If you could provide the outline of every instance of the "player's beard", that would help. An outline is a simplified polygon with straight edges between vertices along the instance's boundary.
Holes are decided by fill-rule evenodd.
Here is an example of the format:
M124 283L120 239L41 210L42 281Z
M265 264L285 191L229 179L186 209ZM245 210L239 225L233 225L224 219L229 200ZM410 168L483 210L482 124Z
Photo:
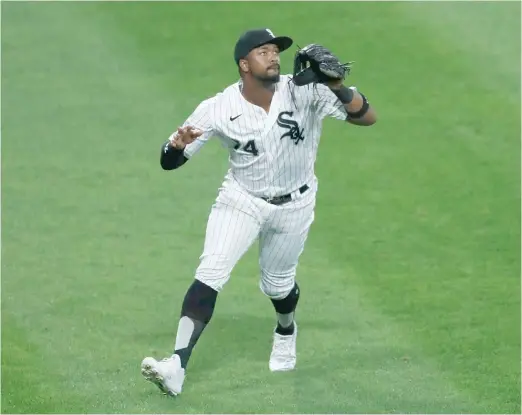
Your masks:
M261 74L253 74L254 78L259 82L265 86L269 86L279 82L280 80L280 74L279 70L276 74L268 74L268 70L267 73Z
M264 82L269 84L272 83L278 83L280 80L280 73L273 75L267 75L264 80Z

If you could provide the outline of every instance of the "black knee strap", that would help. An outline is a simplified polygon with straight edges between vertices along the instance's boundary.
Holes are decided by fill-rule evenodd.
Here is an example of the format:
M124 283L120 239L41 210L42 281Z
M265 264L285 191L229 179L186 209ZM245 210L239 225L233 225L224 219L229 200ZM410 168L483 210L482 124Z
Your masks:
M284 298L279 300L271 299L272 302L277 313L282 314L288 314L294 312L296 308L299 299L300 291L299 287L296 282L294 286L288 295Z
M212 316L217 299L218 292L196 279L189 288L185 296L181 312L181 317L186 316L192 319L208 324Z

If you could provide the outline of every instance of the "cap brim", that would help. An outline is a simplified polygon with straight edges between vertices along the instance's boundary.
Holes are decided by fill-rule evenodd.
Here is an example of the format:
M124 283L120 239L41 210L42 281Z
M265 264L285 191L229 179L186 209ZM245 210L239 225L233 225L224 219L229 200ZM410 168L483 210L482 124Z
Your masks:
M268 44L274 44L278 46L280 52L282 52L286 50L292 46L293 42L293 41L290 37L284 36L279 36L271 39L258 45L257 47L259 47Z

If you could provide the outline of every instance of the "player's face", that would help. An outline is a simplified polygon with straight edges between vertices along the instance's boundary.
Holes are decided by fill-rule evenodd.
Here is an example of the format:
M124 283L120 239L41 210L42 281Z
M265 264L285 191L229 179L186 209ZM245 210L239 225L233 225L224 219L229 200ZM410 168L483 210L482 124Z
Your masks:
M264 82L278 82L280 78L280 54L278 46L272 44L268 44L252 50L248 57L249 67L251 75L258 80Z

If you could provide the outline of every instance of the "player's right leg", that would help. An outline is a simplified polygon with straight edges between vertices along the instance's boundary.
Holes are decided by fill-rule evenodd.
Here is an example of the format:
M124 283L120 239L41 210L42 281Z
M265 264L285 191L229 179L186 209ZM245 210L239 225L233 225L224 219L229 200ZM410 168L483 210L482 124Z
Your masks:
M196 273L196 277L186 293L183 303L176 338L174 354L169 358L159 361L149 357L144 359L142 363L142 373L146 379L154 383L165 393L176 395L181 393L186 368L193 349L206 326L210 322L219 292L227 282L235 265L256 239L260 230L260 221L256 207L247 197L236 192L225 190L213 207L208 220L204 248Z

